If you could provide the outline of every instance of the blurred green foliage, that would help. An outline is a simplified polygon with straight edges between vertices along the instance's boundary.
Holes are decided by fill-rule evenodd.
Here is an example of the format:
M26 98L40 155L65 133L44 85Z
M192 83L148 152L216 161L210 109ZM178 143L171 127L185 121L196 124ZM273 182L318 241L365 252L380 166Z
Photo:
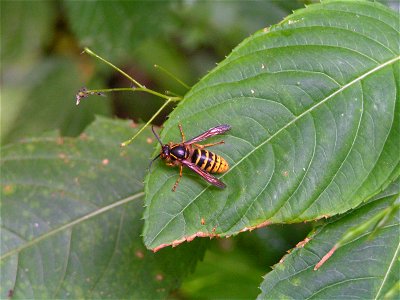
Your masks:
M93 119L95 114L138 120L148 120L164 100L145 94L123 93L91 98L79 107L75 106L75 92L84 85L91 88L126 87L130 84L113 70L88 56L81 54L83 47L87 46L117 65L147 86L163 92L167 90L183 95L187 90L160 71L154 68L154 64L159 64L189 84L193 84L227 55L236 44L256 30L277 22L290 12L287 2L272 1L254 2L250 5L243 2L160 1L41 1L33 2L13 1L1 1L1 46L2 79L1 106L1 140L3 144L48 130L59 129L63 135L73 136L79 134ZM168 109L156 121L161 125L168 113ZM291 9L301 6L301 1L292 1Z
M311 230L311 224L296 224L294 225L273 225L259 229L253 232L245 232L235 237L227 239L218 239L211 241L210 246L206 254L203 262L198 264L195 273L189 276L181 288L179 293L187 298L202 299L215 299L219 298L232 299L255 299L260 292L259 287L262 278L282 257L286 251L295 247L297 242L303 239L305 235Z

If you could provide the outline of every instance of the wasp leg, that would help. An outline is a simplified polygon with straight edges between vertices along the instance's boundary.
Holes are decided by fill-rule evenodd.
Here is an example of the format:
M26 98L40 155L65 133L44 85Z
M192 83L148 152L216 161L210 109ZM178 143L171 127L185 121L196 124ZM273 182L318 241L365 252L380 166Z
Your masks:
M178 127L179 125L179 129L181 133L182 139L182 143L185 143L185 137L182 127L182 126L179 122Z
M180 180L181 180L182 176L183 165L180 165L180 169L179 176L174 185L172 189L172 190L174 193L178 185Z
M224 144L224 141L219 141L219 142L208 144L203 145L201 144L195 144L193 145L200 149L202 149L208 147L214 146L220 144Z

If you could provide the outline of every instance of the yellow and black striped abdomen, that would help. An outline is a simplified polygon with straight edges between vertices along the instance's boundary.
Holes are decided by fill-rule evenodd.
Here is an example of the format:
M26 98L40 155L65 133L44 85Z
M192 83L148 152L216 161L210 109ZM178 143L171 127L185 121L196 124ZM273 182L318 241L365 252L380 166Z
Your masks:
M191 161L203 170L204 170L210 173L222 173L226 172L229 168L229 166L225 159L218 155L214 153L207 150L201 149L195 149L192 156Z

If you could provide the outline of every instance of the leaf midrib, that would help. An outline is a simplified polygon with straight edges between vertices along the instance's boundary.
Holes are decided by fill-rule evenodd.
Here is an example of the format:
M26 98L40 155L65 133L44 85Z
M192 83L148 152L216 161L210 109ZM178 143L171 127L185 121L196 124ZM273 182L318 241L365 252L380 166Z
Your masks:
M378 290L376 295L374 299L378 299L380 296L381 292L390 272L390 271L394 265L396 260L398 257L400 250L400 244L399 242L396 250L391 261L387 271Z
M123 205L143 196L144 196L144 192L140 192L120 200L97 210L87 214L73 221L63 225L31 240L24 244L19 247L17 247L6 253L0 257L0 261L19 252L45 239L62 231L70 228L76 225L85 221L108 211L116 207Z
M221 178L228 174L237 166L241 164L241 162L248 158L250 155L270 141L275 137L281 132L296 122L304 116L313 111L320 106L335 96L354 84L362 80L368 76L382 69L387 66L392 64L399 60L400 60L400 55L379 65L367 72L366 72L343 86L314 105L293 119L284 126L278 130L272 135L253 149L235 164L225 173L220 176ZM160 229L160 230L148 244L150 246L154 241L173 220L185 210L193 203L210 187L208 186L204 189L184 207Z

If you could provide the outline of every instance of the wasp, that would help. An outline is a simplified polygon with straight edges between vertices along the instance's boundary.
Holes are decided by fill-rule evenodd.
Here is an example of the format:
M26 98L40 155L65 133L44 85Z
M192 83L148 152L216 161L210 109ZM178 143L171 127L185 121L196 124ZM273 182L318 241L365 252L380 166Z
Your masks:
M215 135L222 134L231 129L230 125L221 125L214 127L187 141L185 141L185 136L181 124L178 124L182 139L182 143L175 143L171 142L164 145L152 126L153 135L154 134L161 146L161 153L153 159L150 164L150 169L152 163L159 157L166 162L167 166L179 166L180 169L179 176L174 185L171 191L175 191L182 176L183 165L197 173L208 182L217 187L222 189L227 186L210 173L224 173L229 169L229 165L223 157L205 149L205 148L224 143L224 141L203 145L197 143Z

